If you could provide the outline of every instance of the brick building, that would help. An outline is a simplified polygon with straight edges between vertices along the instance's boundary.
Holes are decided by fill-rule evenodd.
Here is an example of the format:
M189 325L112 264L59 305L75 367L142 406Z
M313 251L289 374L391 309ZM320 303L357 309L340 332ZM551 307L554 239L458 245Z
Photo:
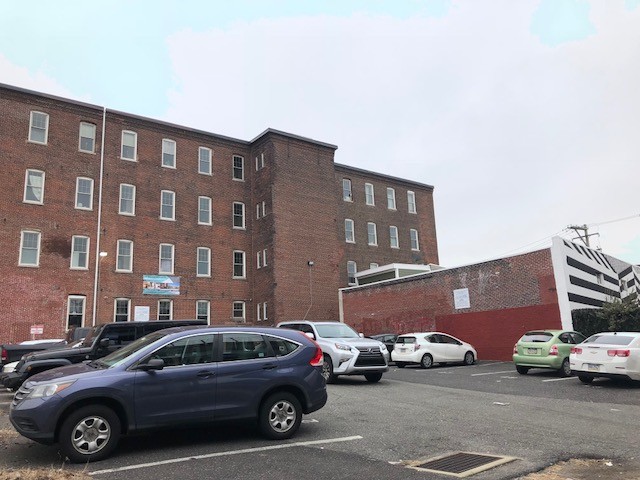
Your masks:
M270 129L249 142L6 85L0 85L0 245L0 269L3 281L0 297L0 342L30 339L33 325L44 326L40 338L59 337L70 326L143 319L203 317L213 324L240 322L268 324L298 318L339 318L338 289L354 281L355 271L382 263L438 263L432 186L333 163L337 146Z

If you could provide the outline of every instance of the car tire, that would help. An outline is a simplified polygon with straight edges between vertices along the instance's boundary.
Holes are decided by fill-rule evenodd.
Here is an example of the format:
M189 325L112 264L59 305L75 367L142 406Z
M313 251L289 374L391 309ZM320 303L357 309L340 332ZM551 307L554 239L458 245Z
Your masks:
M279 392L269 396L262 404L260 408L259 419L259 426L262 433L266 438L277 440L289 438L295 434L301 424L302 416L302 408L298 399L292 394L288 392Z
M395 362L396 367L400 368L404 368L406 365L406 363L400 362Z
M475 362L475 358L474 354L470 351L469 351L465 353L463 364L468 366L471 365L473 365Z
M333 363L329 354L324 354L323 358L322 375L325 380L326 384L332 383L336 380L336 376L333 372Z
M559 371L559 375L562 377L568 377L572 375L570 363L569 359L568 357L563 360L561 367Z
M61 425L59 436L59 446L62 453L73 463L83 463L101 460L108 457L116 447L120 437L121 429L120 419L113 410L103 405L87 405L68 415Z
M593 382L594 378L590 376L578 375L578 379L584 384L590 384Z
M519 366L521 365L516 365L516 369L518 373L522 375L526 375L528 373L529 369L529 367Z
M426 353L428 354L424 354L421 360L420 364L421 368L426 369L430 369L433 365L433 358L430 354Z
M380 371L375 373L368 373L364 375L368 383L375 383L379 382L383 375Z

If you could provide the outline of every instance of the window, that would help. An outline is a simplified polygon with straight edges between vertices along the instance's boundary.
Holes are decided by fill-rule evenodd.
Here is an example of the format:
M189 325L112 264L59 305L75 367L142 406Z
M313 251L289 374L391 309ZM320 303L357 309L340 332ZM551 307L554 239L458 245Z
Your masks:
M418 231L414 229L410 229L411 249L418 252L419 248Z
M371 269L379 267L379 264L374 262L371 262L369 268Z
M198 224L205 225L212 225L212 214L211 209L212 201L210 197L200 196L198 199Z
M245 251L233 251L233 278L245 278Z
M351 202L352 200L352 189L351 180L349 179L343 179L342 183L343 185L343 200Z
M387 203L388 209L393 210L397 209L396 208L395 190L392 188L387 188Z
M377 235L376 224L371 222L368 222L367 226L368 236L368 244L374 246L378 245L377 244Z
M348 243L355 243L354 222L352 219L345 219L345 241Z
M255 163L256 171L258 171L265 167L265 160L264 153L263 153L259 156L261 157L255 157Z
M357 267L356 262L352 261L347 261L347 265L348 285L356 285L356 281L355 276L357 272Z
M262 321L262 305L263 304L259 303L257 305L257 316L256 318L258 322L261 321Z
M245 217L244 219L245 211L245 204L238 202L233 202L233 228L240 229L245 229Z
M240 156L234 155L233 158L233 179L236 180L244 181L244 158Z
M137 135L135 132L123 130L122 132L121 153L121 159L136 161L137 159Z
M262 255L263 267L266 267L267 265L267 249L265 249L262 251Z
M159 274L173 274L174 270L174 245L170 244L160 244L159 249Z
M120 184L119 214L124 215L128 215L132 216L135 215L135 206L136 188L134 185L126 184Z
M259 269L267 266L267 249L263 249L262 251L258 251L256 255L256 260L258 270Z
M89 238L85 236L72 236L71 263L70 267L73 269L88 269Z
M133 247L133 242L129 240L117 240L117 256L116 271L121 272L132 272Z
M206 300L197 300L196 303L196 320L204 320L210 323L210 302Z
M167 344L153 353L153 357L162 359L166 368L179 367L186 365L199 365L211 363L213 359L214 334L204 334L202 335L195 335L179 339L171 343Z
M160 218L164 220L175 220L175 194L173 191L163 190L161 192L161 205Z
M211 175L212 173L212 153L211 149L204 147L199 147L198 164L198 171L200 174Z
M267 202L263 201L260 203L256 204L256 219L258 219L262 218L267 215L266 214L266 203Z
M267 320L267 304L265 301L263 304L263 320Z
M36 267L39 266L40 240L40 232L30 231L21 231L21 242L19 264L21 266L32 266Z
M598 285L602 285L603 283L603 274L601 273L597 273L595 274L596 278L596 281Z
M245 319L245 302L241 301L234 301L233 303L232 318L237 321L244 321Z
M158 300L158 320L172 320L173 301L171 300Z
M389 228L390 242L390 247L393 248L399 248L398 232L398 228L395 226L390 226Z
M211 273L210 269L211 263L211 252L210 248L204 247L197 247L197 277L210 277Z
M262 266L262 251L258 251L256 255L256 259L257 269L260 269Z
M90 153L94 153L95 149L96 127L94 124L87 123L81 121L79 129L79 150L85 152Z
M29 141L35 143L46 144L48 139L48 135L49 115L45 113L35 111L31 111L30 116L30 120Z
M85 308L85 296L71 295L68 297L67 314L67 329L74 327L80 327L84 324Z
M365 195L366 205L374 206L375 204L374 188L372 184L368 183L365 183Z
M45 176L45 172L37 170L26 169L24 196L23 201L26 203L43 204Z
M176 141L168 139L162 139L162 166L169 168L176 168Z
M114 304L114 322L126 322L130 320L130 299L124 298L116 298Z
M408 213L414 214L417 213L416 206L416 200L415 193L412 191L408 191L407 193Z
M93 179L81 177L78 177L76 184L76 195L75 208L78 209L88 210L92 210L93 190Z

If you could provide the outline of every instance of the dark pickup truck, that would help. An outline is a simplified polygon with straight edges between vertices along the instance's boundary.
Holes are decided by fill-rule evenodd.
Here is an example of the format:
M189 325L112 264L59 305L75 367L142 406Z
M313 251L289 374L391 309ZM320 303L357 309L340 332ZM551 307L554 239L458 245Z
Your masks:
M4 344L0 346L0 362L2 366L12 362L19 361L22 356L26 354L42 350L58 347L62 347L66 345L65 341L61 339L51 339L53 340L28 341L17 344Z
M78 346L59 348L31 353L23 356L13 371L2 375L2 382L4 386L16 391L26 379L35 374L56 367L94 360L103 357L145 335L152 332L166 328L189 325L206 325L206 321L196 320L175 320L173 321L121 322L103 324L95 327L87 333L82 343Z

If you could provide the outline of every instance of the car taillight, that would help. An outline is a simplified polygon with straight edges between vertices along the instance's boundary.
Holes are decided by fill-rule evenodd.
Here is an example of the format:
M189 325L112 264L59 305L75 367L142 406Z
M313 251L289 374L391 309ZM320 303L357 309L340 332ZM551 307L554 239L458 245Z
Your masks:
M3 363L7 362L8 358L8 354L6 349L4 348L2 348L1 355L1 359Z
M582 348L580 347L571 347L571 353L574 354L582 354Z
M316 351L314 355L310 361L310 365L315 367L322 366L324 362L323 361L323 353L321 349L317 343L316 345Z
M550 349L549 350L549 355L556 356L558 355L558 349L557 345L552 345Z
M517 345L517 343L516 343L513 348L513 354L515 354L513 355L518 354Z
M608 356L613 357L617 356L622 357L629 357L630 355L630 350L622 350L616 349L614 350L608 350L607 352Z

